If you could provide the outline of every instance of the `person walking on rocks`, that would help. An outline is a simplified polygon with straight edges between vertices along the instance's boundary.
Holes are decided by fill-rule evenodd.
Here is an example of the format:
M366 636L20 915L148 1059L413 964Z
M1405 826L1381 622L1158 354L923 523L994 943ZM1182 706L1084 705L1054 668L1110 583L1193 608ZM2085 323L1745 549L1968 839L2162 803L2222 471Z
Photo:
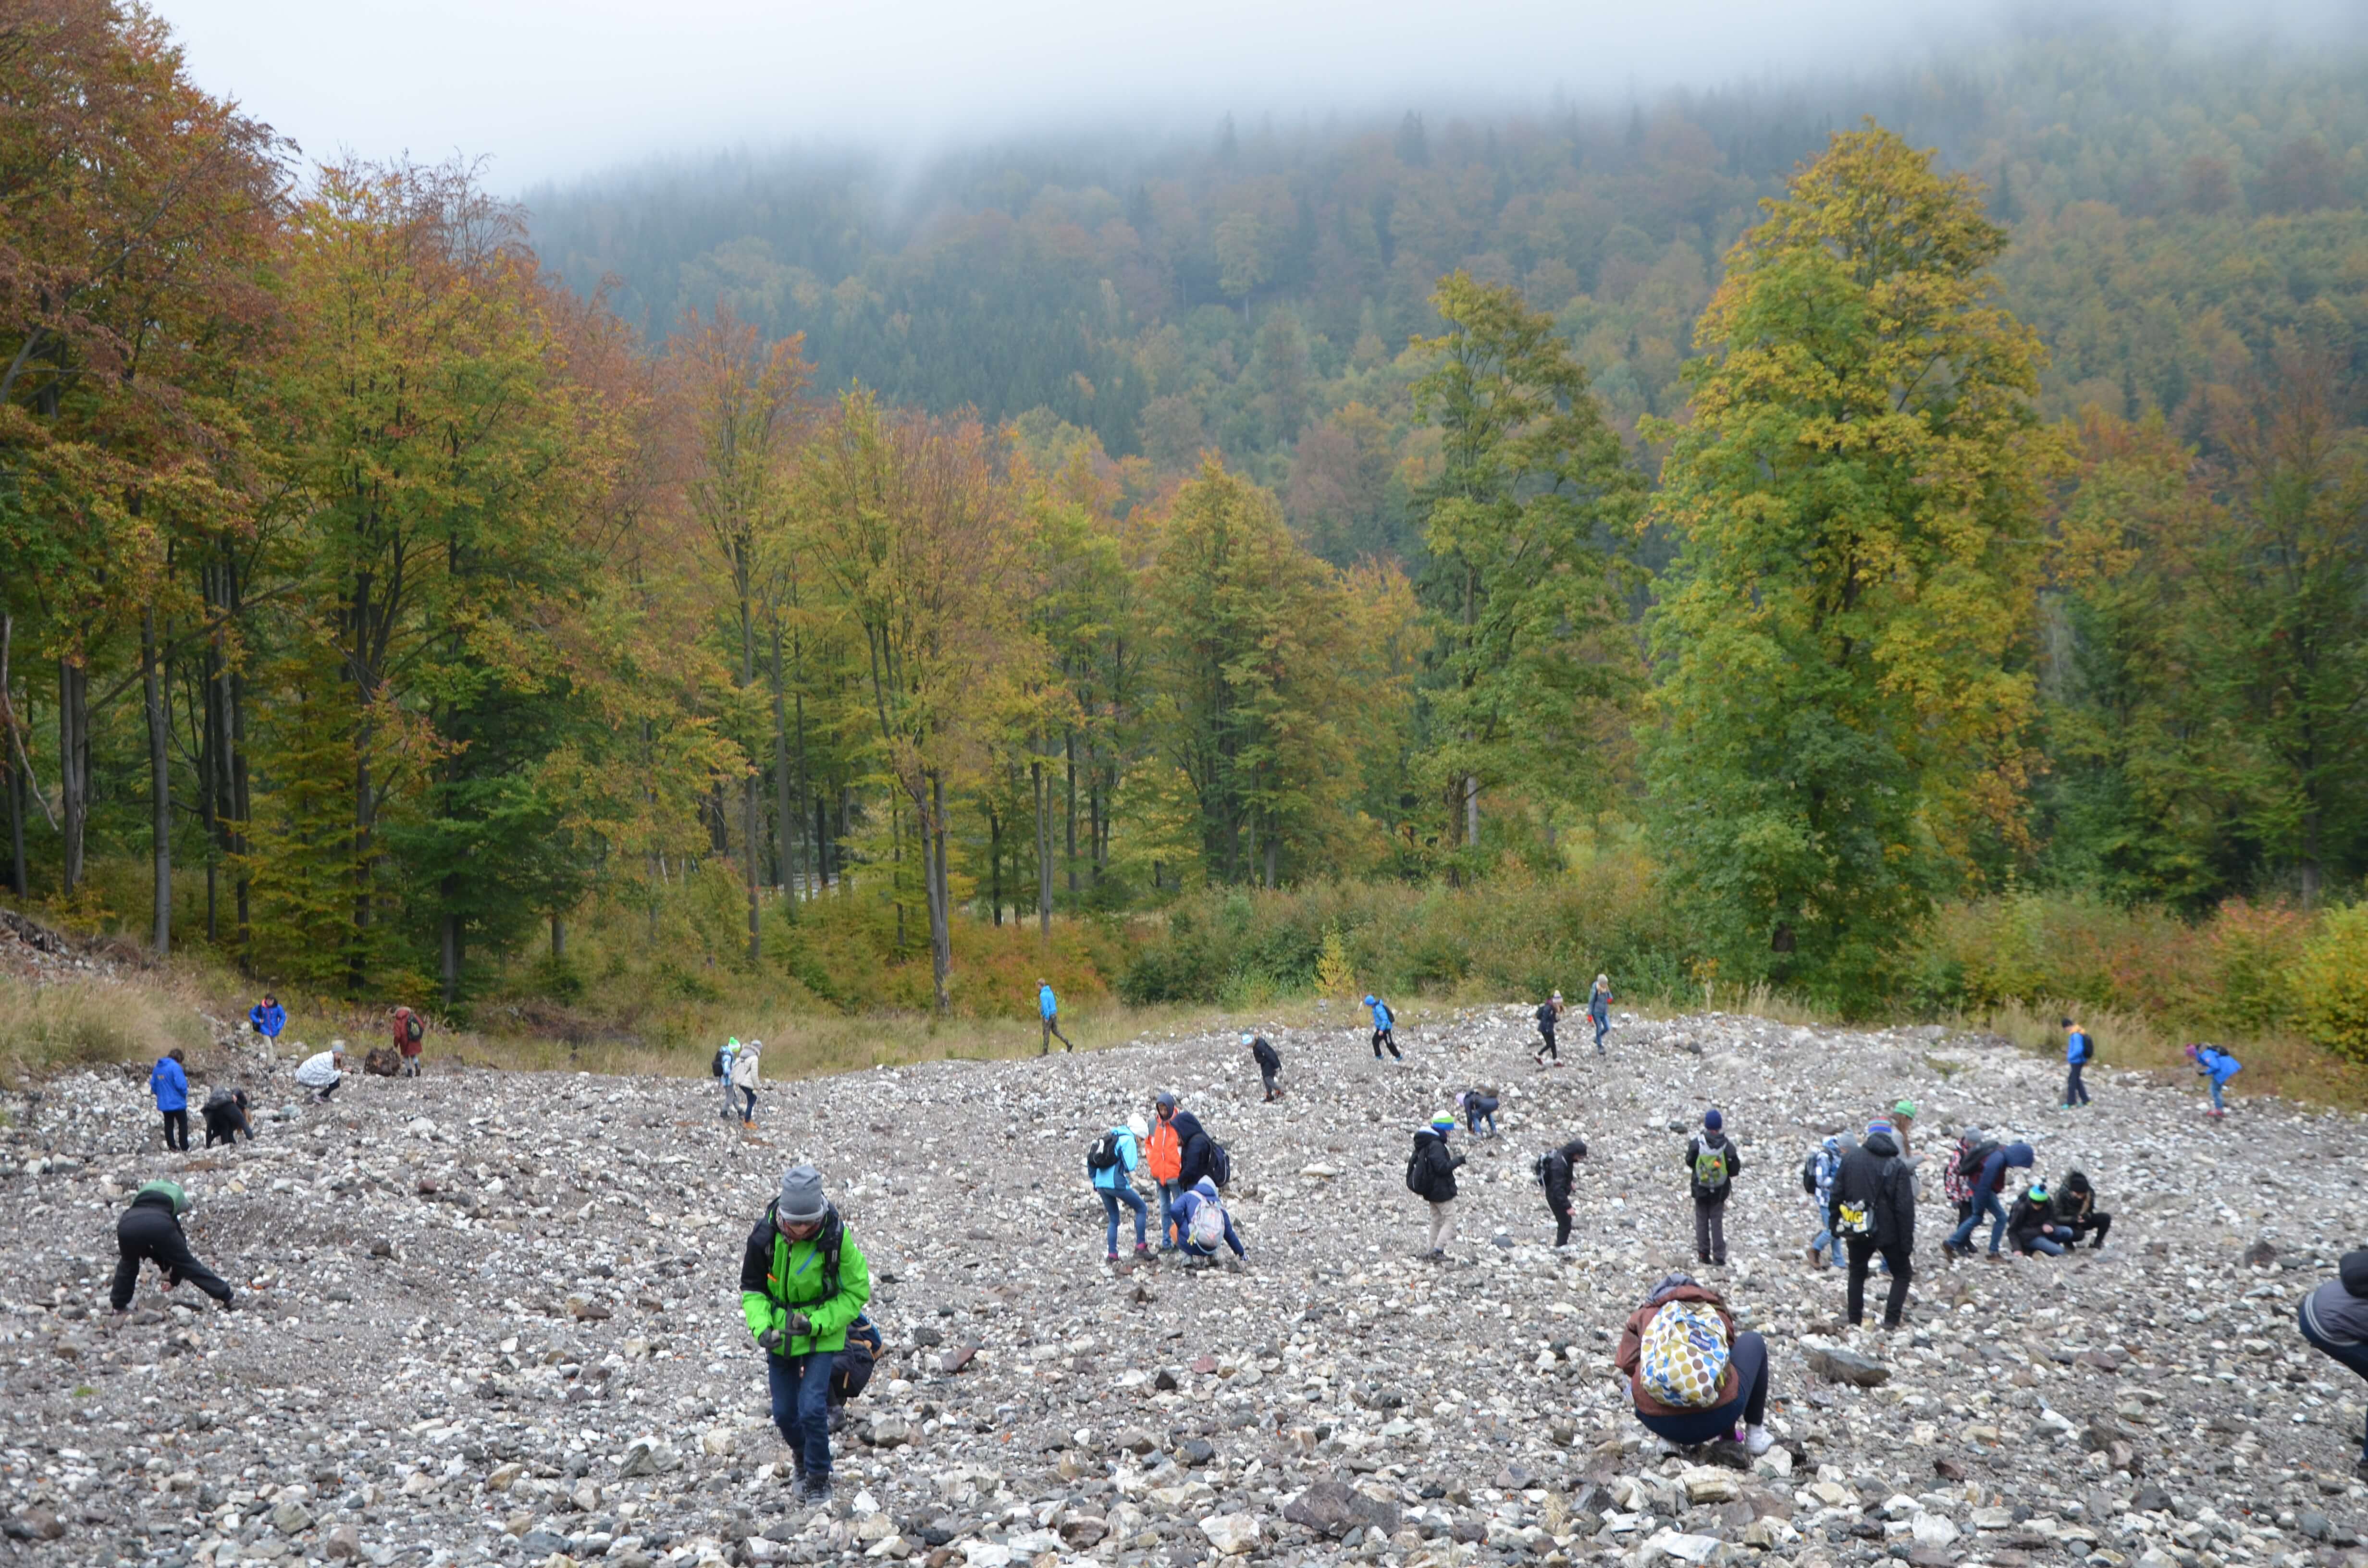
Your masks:
M2081 1237L2093 1230L2095 1236L2090 1250L2101 1250L2110 1231L2112 1216L2096 1210L2096 1195L2089 1180L2080 1169L2068 1170L2055 1198L2055 1221L2064 1229L2066 1246L2077 1246Z
M1429 1213L1429 1242L1424 1256L1432 1259L1444 1258L1446 1246L1453 1238L1452 1206L1458 1194L1454 1172L1467 1161L1451 1151L1447 1139L1456 1124L1452 1115L1442 1110L1416 1133L1406 1176L1407 1188L1428 1203Z
M2186 1049L2187 1058L2195 1062L2198 1074L2206 1078L2212 1104L2207 1116L2218 1119L2226 1116L2223 1094L2226 1084L2242 1070L2242 1065L2235 1057L2220 1048L2206 1044L2191 1044Z
M802 1163L785 1171L777 1195L746 1239L740 1276L744 1320L757 1346L765 1352L772 1420L792 1456L799 1504L820 1506L830 1501L832 1464L827 1416L828 1390L837 1357L846 1346L848 1329L870 1300L871 1278L865 1256L825 1197L823 1177L814 1166Z
M273 994L267 993L256 1006L250 1009L249 1019L252 1029L268 1041L275 1043L286 1025L286 1012Z
M1474 1088L1457 1094L1456 1104L1463 1113L1468 1131L1475 1138L1481 1135L1480 1127L1484 1121L1486 1125L1488 1137L1496 1137L1498 1131L1496 1117L1500 1102L1499 1097L1484 1088Z
M1974 1181L1977 1172L1977 1162L1969 1165L1968 1159L1982 1143L1980 1129L1970 1125L1964 1128L1954 1150L1946 1162L1943 1182L1944 1194L1953 1208L1952 1225L1963 1222L1974 1210Z
M1555 1065L1560 1065L1555 1032L1561 1016L1563 1002L1561 992L1554 991L1548 1001L1539 1006L1534 1015L1543 1043L1533 1056L1537 1065L1543 1069L1547 1055L1554 1055Z
M1247 1250L1212 1179L1205 1176L1181 1190L1169 1215L1190 1267L1205 1267L1213 1260L1219 1244L1230 1247L1238 1260L1247 1261Z
M1588 1000L1588 1014L1593 1026L1595 1050L1600 1056L1604 1054L1603 1043L1610 1027L1610 1006L1614 996L1606 973L1600 973L1595 978Z
M721 1115L727 1119L734 1119L738 1097L734 1082L734 1067L742 1045L735 1037L727 1037L727 1040L717 1051L712 1064L713 1073L719 1082L723 1098Z
M740 1100L738 1110L743 1131L753 1130L755 1110L761 1076L762 1041L753 1039L740 1046L733 1062L729 1081Z
M1243 1045L1249 1050L1259 1070L1264 1086L1264 1103L1270 1103L1281 1097L1277 1079L1281 1067L1281 1059L1274 1046L1262 1035L1244 1033L1241 1038Z
M398 1005L390 1015L393 1042L401 1056L403 1076L418 1076L425 1030L424 1020L409 1007Z
M1051 1039L1061 1038L1064 1046L1064 1051L1074 1052L1074 1044L1058 1027L1058 1000L1048 981L1040 978L1037 1000L1042 1026L1042 1044L1039 1055L1048 1054Z
M1146 1156L1146 1169L1158 1188L1159 1210L1162 1217L1162 1252L1174 1251L1176 1244L1167 1216L1180 1187L1182 1136L1174 1123L1178 1111L1177 1096L1163 1091L1155 1099L1155 1122ZM1197 1131L1197 1119L1187 1118L1189 1125Z
M1587 1145L1583 1139L1576 1138L1540 1157L1537 1166L1537 1176L1556 1224L1555 1248L1567 1247L1572 1229L1571 1196L1575 1176L1575 1163L1586 1156Z
M1087 1164L1090 1183L1105 1207L1107 1222L1106 1242L1107 1261L1119 1262L1118 1242L1121 1204L1133 1210L1135 1256L1148 1256L1145 1235L1146 1215L1144 1201L1134 1190L1131 1174L1143 1164L1142 1145L1149 1131L1140 1116L1109 1129L1089 1150Z
M2346 1253L2340 1260L2337 1279L2328 1281L2302 1299L2296 1319L2302 1335L2315 1348L2368 1380L2368 1248ZM2363 1432L2362 1451L2352 1471L2357 1478L2368 1480L2368 1432Z
M1372 1028L1372 1042L1374 1060L1380 1061L1385 1045L1393 1060L1404 1060L1394 1040L1394 1014L1387 1005L1372 994L1363 996L1363 1002L1371 1010Z
M1969 1240L1985 1215L1992 1221L1987 1256L1993 1261L2003 1261L2001 1249L2007 1217L2000 1199L2009 1169L2029 1169L2033 1164L2034 1153L2030 1143L2019 1142L2005 1145L1985 1141L1966 1155L1963 1164L1971 1171L1971 1209L1942 1244L1945 1255L1971 1258L1974 1250Z
M144 1184L117 1222L119 1259L110 1291L110 1305L118 1314L127 1311L135 1292L142 1263L152 1261L161 1267L167 1290L187 1280L227 1309L234 1304L231 1287L193 1256L179 1220L190 1206L184 1190L174 1182L159 1180Z
M1808 1245L1809 1261L1813 1269L1826 1267L1828 1247L1833 1267L1844 1266L1844 1240L1832 1227L1830 1212L1833 1184L1844 1155L1839 1137L1828 1134L1806 1158L1803 1171L1804 1192L1812 1199L1816 1226Z
M211 1149L218 1142L233 1146L241 1133L252 1143L254 1135L248 1114L249 1103L245 1091L225 1085L214 1088L202 1107L202 1116L205 1131L204 1147Z
M152 1068L150 1088L163 1122L166 1151L188 1152L188 1084L182 1051L176 1047L167 1051Z
M1871 1261L1879 1253L1888 1267L1890 1283L1882 1321L1885 1329L1899 1327L1911 1279L1916 1199L1914 1176L1902 1158L1891 1130L1881 1123L1871 1125L1858 1145L1843 1153L1833 1182L1827 1226L1848 1246L1849 1265L1846 1304L1849 1323L1855 1327L1863 1322L1864 1291Z
M314 1103L326 1103L342 1081L345 1058L344 1041L333 1040L330 1049L309 1057L296 1069L295 1077L298 1085L311 1091Z
M1775 1442L1764 1425L1770 1381L1765 1341L1757 1332L1738 1332L1722 1297L1681 1272L1664 1278L1624 1325L1615 1354L1615 1366L1629 1376L1631 1403L1641 1424L1657 1436L1666 1452L1737 1437L1752 1457L1768 1453Z
M2084 1069L2093 1061L2095 1053L2093 1042L2089 1035L2069 1017L2060 1018L2060 1026L2066 1032L2066 1060L2067 1063L2067 1074L2063 1102L2058 1108L2067 1110L2091 1103L2083 1081Z
M1715 1107L1704 1114L1702 1131L1691 1139L1684 1153L1694 1210L1695 1243L1699 1263L1725 1267L1728 1251L1724 1234L1724 1211L1735 1177L1744 1170L1738 1150L1724 1132L1723 1115Z

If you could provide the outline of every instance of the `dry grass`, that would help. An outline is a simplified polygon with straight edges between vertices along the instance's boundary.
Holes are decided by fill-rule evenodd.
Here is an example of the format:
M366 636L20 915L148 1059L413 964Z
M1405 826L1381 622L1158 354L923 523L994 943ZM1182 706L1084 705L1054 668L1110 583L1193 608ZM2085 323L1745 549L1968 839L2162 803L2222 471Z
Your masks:
M0 978L0 1084L13 1089L51 1074L114 1063L145 1063L178 1045L193 1066L198 1065L211 1036L202 1020L179 997L146 981L79 980L40 986L23 979Z
M2109 1068L2150 1071L2166 1083L2185 1085L2203 1097L2203 1081L2184 1056L2184 1046L2212 1037L2171 1035L2144 1016L2058 1004L2037 1006L2010 1001L1983 1016L1959 1020L1964 1027L1986 1029L2035 1053L2061 1060L2065 1042L2059 1018L2075 1017L2097 1042L2099 1064ZM2245 1065L2225 1092L2230 1098L2274 1095L2296 1101L2350 1110L2368 1109L2368 1082L2359 1069L2293 1035L2274 1033L2248 1038L2214 1040Z

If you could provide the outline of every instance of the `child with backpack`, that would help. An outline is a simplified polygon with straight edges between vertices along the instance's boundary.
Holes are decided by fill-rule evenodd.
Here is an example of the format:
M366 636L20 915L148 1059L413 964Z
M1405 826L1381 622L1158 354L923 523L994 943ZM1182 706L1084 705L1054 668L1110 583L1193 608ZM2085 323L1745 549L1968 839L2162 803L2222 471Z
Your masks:
M1500 1102L1498 1096L1483 1088L1474 1088L1457 1095L1456 1103L1464 1115L1467 1131L1474 1137L1480 1136L1480 1126L1484 1121L1487 1127L1487 1136L1497 1136L1496 1117Z
M1443 1257L1445 1245L1453 1238L1452 1207L1458 1194L1454 1174L1466 1161L1449 1148L1447 1139L1456 1124L1453 1117L1443 1110L1433 1117L1429 1124L1417 1131L1406 1174L1406 1187L1428 1204L1429 1210L1429 1244L1423 1256L1435 1259Z
M241 1133L252 1143L254 1135L248 1114L249 1101L245 1089L222 1085L212 1090L202 1108L205 1134L204 1146L210 1149L218 1142L232 1146Z
M1538 1067L1544 1068L1546 1055L1553 1054L1556 1067L1560 1065L1555 1032L1562 1011L1563 999L1560 991L1554 991L1548 1001L1537 1007L1535 1017L1536 1023L1543 1043L1533 1056Z
M1149 1133L1147 1123L1139 1116L1108 1129L1088 1151L1086 1163L1090 1184L1100 1199L1106 1212L1106 1262L1119 1262L1118 1241L1121 1204L1133 1210L1134 1253L1139 1258L1150 1255L1145 1236L1146 1209L1144 1199L1134 1191L1130 1176L1143 1162L1142 1147Z
M737 1097L734 1082L734 1070L742 1045L735 1037L728 1037L726 1042L718 1049L712 1062L711 1073L719 1080L723 1095L722 1116L727 1119L736 1119Z
M1815 1203L1816 1229L1807 1247L1812 1269L1827 1267L1827 1253L1830 1247L1832 1267L1844 1266L1843 1237L1832 1229L1828 1219L1833 1182L1841 1164L1842 1149L1839 1136L1829 1135L1805 1158L1802 1175L1804 1191Z
M1631 1402L1641 1424L1658 1437L1665 1453L1723 1439L1739 1440L1752 1457L1767 1453L1775 1444L1765 1425L1770 1377L1765 1341L1757 1332L1738 1332L1722 1297L1680 1272L1663 1278L1625 1324L1615 1355L1615 1366L1629 1376Z
M1380 1061L1385 1045L1394 1060L1403 1061L1403 1057L1394 1040L1394 1014L1387 1005L1373 994L1367 994L1362 1001L1371 1010L1372 1028L1372 1042L1374 1060Z
M2186 1049L2186 1055L2196 1063L2198 1074L2206 1077L2212 1104L2206 1115L2214 1119L2225 1118L2226 1112L2223 1098L2224 1085L2242 1069L2242 1065L2232 1054L2209 1044L2191 1044Z
M1215 1181L1205 1176L1181 1193L1171 1209L1169 1217L1182 1239L1181 1245L1190 1266L1205 1266L1212 1261L1219 1244L1230 1247L1237 1259L1247 1261L1246 1247L1219 1196Z
M419 1073L419 1062L424 1040L425 1025L419 1016L407 1006L397 1006L391 1015L393 1041L402 1059L402 1076L416 1076Z
M1265 1091L1264 1103L1270 1103L1282 1096L1277 1080L1281 1065L1277 1049L1263 1036L1246 1033L1241 1036L1241 1043L1250 1051L1261 1074Z
M1724 1211L1734 1178L1744 1169L1737 1149L1723 1131L1723 1114L1714 1108L1704 1113L1702 1132L1691 1139L1684 1154L1694 1207L1696 1249L1700 1264L1724 1266L1728 1258L1723 1226Z
M2089 1104L2089 1097L2083 1082L2084 1069L2095 1058L2093 1040L2070 1017L2064 1017L2059 1021L2066 1035L2066 1059L2067 1063L2067 1075L2064 1099L2059 1108L2066 1110Z

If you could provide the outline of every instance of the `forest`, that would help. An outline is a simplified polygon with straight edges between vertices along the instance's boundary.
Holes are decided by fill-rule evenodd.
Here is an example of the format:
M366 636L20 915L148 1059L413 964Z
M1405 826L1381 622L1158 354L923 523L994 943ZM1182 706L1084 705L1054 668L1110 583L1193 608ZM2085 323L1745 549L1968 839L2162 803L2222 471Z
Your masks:
M319 164L192 79L164 21L112 0L0 9L0 796L17 901L325 996L415 999L461 1018L495 998L607 996L637 1017L753 976L814 1006L1018 1011L1034 970L1143 1002L1343 983L1552 986L1613 961L1666 994L1752 986L1849 1013L2064 996L2168 1008L2168 993L2096 963L2093 983L1966 957L2000 932L2082 919L2255 976L2226 1019L2368 1052L2368 59L2270 44L2210 50L2127 22L2026 29L1982 50L1843 78L1503 114L1221 125L1199 144L1042 140L953 149L921 165L789 153L661 164L501 200L468 164ZM1495 909L1535 916L1487 953L1475 934Z

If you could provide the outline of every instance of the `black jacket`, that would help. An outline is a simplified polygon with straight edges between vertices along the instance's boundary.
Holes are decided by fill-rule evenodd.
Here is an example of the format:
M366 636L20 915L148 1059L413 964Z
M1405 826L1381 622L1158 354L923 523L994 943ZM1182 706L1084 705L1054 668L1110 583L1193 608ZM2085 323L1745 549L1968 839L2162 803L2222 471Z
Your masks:
M1202 1177L1210 1175L1210 1139L1193 1113L1178 1109L1169 1120L1178 1141L1179 1173L1178 1180L1178 1188L1190 1188Z
M1877 1131L1860 1144L1845 1150L1833 1184L1827 1215L1829 1227L1839 1229L1840 1210L1845 1203L1866 1205L1873 1227L1870 1235L1878 1246L1911 1250L1914 1244L1916 1194L1913 1172L1898 1156L1898 1145L1887 1132Z
M2040 1235L2044 1226L2060 1225L2053 1198L2044 1203L2033 1204L2027 1191L2019 1196L2008 1211L2007 1233L2009 1241L2020 1251L2029 1251L2032 1239ZM2050 1237L2061 1244L2063 1237Z
M1275 1073L1280 1071L1281 1064L1280 1057L1273 1045L1264 1036L1257 1036L1253 1040L1251 1047L1253 1057L1266 1073Z
M1426 1126L1416 1133L1413 1152L1417 1185L1414 1189L1429 1202L1446 1202L1456 1199L1457 1191L1454 1172L1464 1162L1463 1157L1452 1153L1442 1134Z
M1582 1140L1575 1140L1570 1143L1549 1153L1543 1160L1543 1185L1550 1207L1559 1210L1567 1209L1574 1180L1574 1160L1585 1156L1586 1147Z
M1723 1196L1730 1187L1734 1177L1741 1173L1744 1167L1738 1150L1722 1131L1716 1133L1703 1132L1690 1140L1684 1157L1691 1192L1698 1202ZM1705 1150L1717 1150L1724 1154L1727 1180L1715 1188L1705 1188L1693 1179L1698 1155Z

